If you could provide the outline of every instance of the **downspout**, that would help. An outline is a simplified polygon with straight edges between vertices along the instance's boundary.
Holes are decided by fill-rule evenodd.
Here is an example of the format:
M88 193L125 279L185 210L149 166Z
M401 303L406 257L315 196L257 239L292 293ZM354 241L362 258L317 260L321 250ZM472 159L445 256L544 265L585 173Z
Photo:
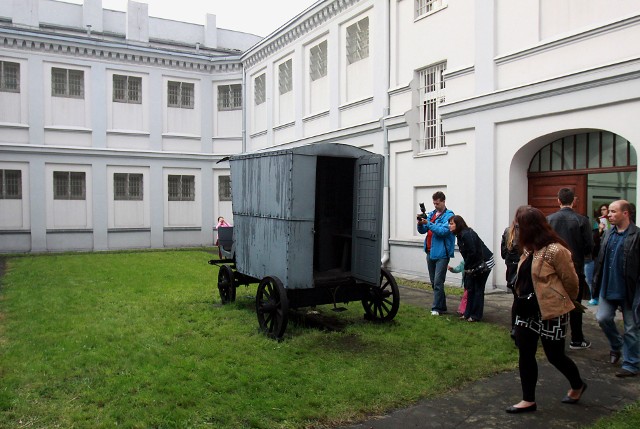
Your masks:
M390 149L389 145L387 124L386 123L390 113L390 98L389 94L390 82L390 69L391 65L390 56L391 45L390 34L391 21L390 10L390 4L392 0L385 1L385 27L384 32L386 45L384 55L385 64L388 65L384 69L385 97L385 105L383 109L383 115L381 119L383 138L384 176L383 201L383 253L381 261L381 266L386 267L390 259L390 194L389 189L390 167Z
M242 71L242 87L243 91L242 114L242 127L241 136L242 140L241 153L245 153L247 151L246 132L246 107L248 98L247 95L248 93L246 85L246 70L244 65L241 61Z

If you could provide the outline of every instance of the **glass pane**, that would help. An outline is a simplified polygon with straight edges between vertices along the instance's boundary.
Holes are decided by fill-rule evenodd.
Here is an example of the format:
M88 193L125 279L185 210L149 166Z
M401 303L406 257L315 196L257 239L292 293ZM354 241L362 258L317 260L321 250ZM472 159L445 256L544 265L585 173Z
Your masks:
M562 146L562 140L557 140L551 144L551 148L552 152L551 157L552 165L551 169L554 171L558 171L562 170L562 157L563 153Z
M602 167L613 167L613 135L608 132L602 132Z
M588 144L589 148L588 152L589 156L588 168L600 168L600 133L593 132L588 134Z
M530 165L529 171L532 172L536 172L540 171L539 166L540 158L539 151L534 157Z
M551 145L547 145L541 150L540 155L540 170L541 172L550 171L551 151Z
M114 200L118 200L126 198L126 173L114 173Z
M563 166L563 170L572 170L575 168L574 163L574 152L575 154L574 145L574 136L570 136L563 139L564 145L564 151L563 160L564 164Z
M628 144L627 140L619 136L614 136L615 140L615 166L627 166L628 164L627 154Z
M575 169L583 169L587 168L587 134L579 134L575 136L575 161L576 159Z

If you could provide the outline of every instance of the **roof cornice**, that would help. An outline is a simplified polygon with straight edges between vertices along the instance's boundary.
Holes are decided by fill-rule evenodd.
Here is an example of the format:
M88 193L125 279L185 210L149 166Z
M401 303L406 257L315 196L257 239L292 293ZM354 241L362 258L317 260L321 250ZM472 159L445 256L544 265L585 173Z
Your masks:
M323 6L317 4L311 7L292 19L287 23L248 50L241 58L246 68L250 68L261 61L290 44L304 35L324 24L332 19L336 16L360 1L361 0L335 0Z
M105 41L94 38L86 37L82 38L64 35L50 34L31 30L0 26L0 49L9 49L50 53L55 55L79 57L91 60L106 60L111 62L132 63L139 65L156 66L209 73L239 73L242 69L239 54L211 55L200 53L191 53L175 50L158 48L129 42Z

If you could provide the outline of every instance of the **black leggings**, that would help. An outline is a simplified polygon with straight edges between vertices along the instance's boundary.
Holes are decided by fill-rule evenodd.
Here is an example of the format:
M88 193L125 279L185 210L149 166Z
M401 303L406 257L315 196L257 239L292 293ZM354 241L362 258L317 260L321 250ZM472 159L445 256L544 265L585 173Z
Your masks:
M516 341L519 348L519 370L524 401L535 402L535 390L538 377L538 367L535 355L537 350L538 338L540 337L545 354L549 362L559 370L568 380L572 389L577 390L582 388L583 384L578 368L575 364L565 353L565 339L555 340L540 336L539 334L527 327L516 326Z

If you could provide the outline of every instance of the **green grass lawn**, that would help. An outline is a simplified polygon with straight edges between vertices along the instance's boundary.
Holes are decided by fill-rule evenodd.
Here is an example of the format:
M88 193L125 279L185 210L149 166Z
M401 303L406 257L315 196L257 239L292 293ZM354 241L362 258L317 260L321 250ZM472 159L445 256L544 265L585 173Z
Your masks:
M403 304L393 323L375 324L364 321L361 303L350 303L346 312L334 313L329 305L314 309L341 329L331 331L290 322L283 342L275 342L260 335L254 308L255 287L239 287L235 304L221 306L215 285L218 269L207 264L212 255L202 251L168 251L160 252L68 254L10 257L0 291L0 427L129 428L293 428L337 425L450 391L479 378L516 367L516 350L502 328L486 324L459 323L455 317L434 318L422 309Z

